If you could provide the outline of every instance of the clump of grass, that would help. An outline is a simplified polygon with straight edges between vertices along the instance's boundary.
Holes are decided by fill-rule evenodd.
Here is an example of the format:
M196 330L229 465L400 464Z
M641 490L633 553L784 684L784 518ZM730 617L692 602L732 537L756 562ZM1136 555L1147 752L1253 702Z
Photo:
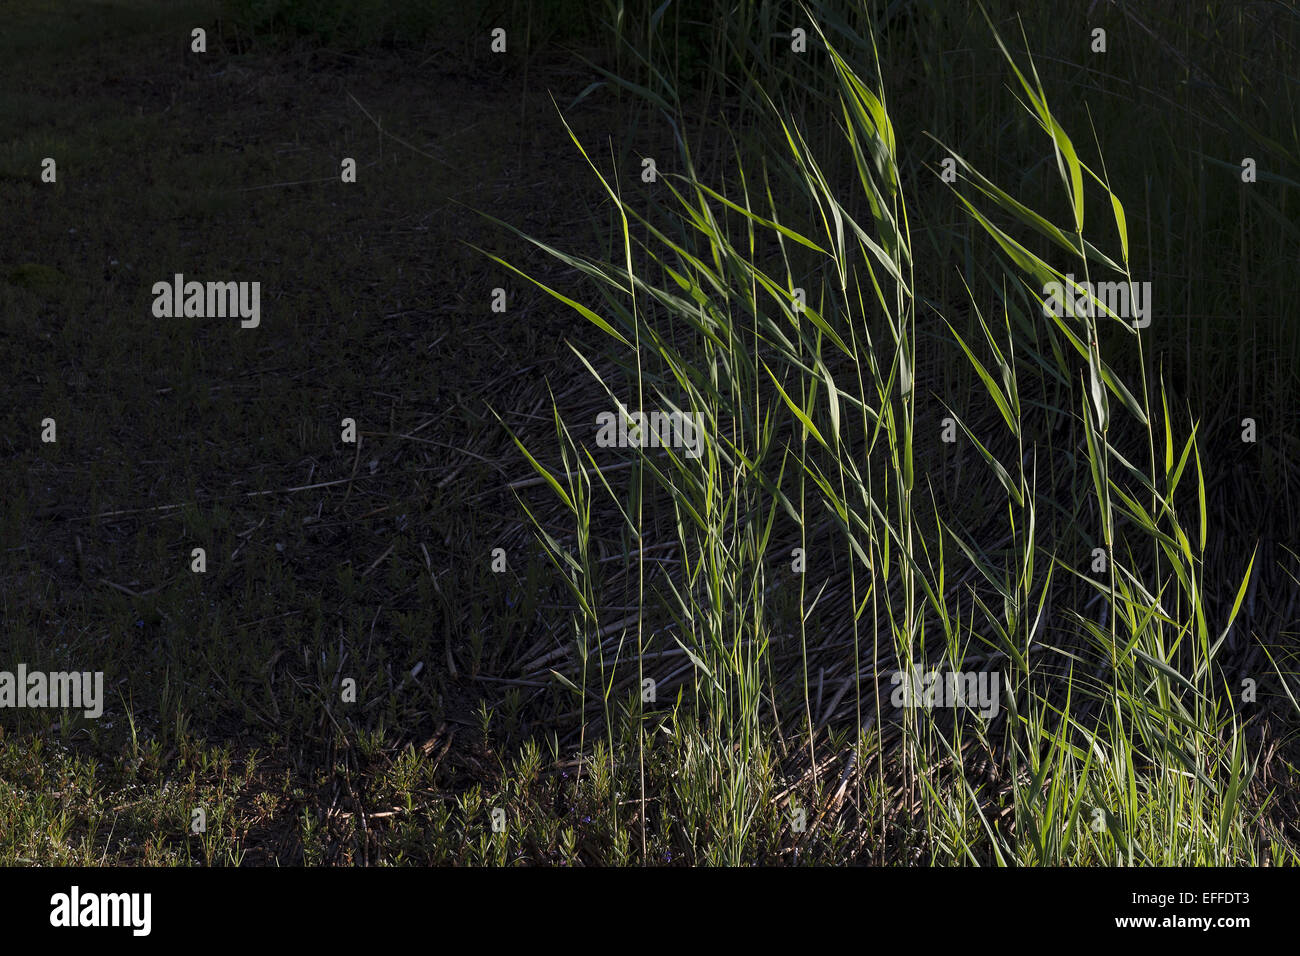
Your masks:
M1207 543L1217 537L1194 421L1183 427L1149 377L1144 337L1096 299L1097 313L1044 318L1042 285L1071 275L1134 280L1126 207L1100 159L1087 162L1053 109L1033 61L1024 70L989 21L1048 168L1056 168L1063 197L1038 212L945 146L962 172L953 205L968 221L959 301L921 260L951 229L915 196L941 181L917 182L897 130L874 34L847 47L817 27L836 85L808 96L799 112L752 88L773 148L752 148L763 134L734 133L730 176L712 186L695 165L688 139L655 204L628 197L625 170L603 171L574 137L610 198L615 242L607 260L586 260L537 241L536 245L595 284L603 301L589 306L538 283L611 338L618 370L574 350L596 385L599 408L685 411L702 418L706 438L698 459L671 448L592 449L590 422L555 416L558 466L519 446L571 522L562 537L555 513L524 505L573 598L570 653L550 671L608 736L622 695L632 689L624 714L644 723L645 676L680 681L680 699L706 728L700 759L710 782L697 810L725 840L723 861L746 859L762 801L753 783L773 746L817 791L816 820L833 820L856 808L858 831L876 834L866 859L1015 864L1251 864L1293 849L1262 838L1244 713L1219 661L1255 571L1253 556L1232 569L1230 601L1208 598ZM1001 718L986 722L950 712L890 706L891 672L992 670L1002 679ZM650 789L643 779L630 811L645 856ZM942 399L946 374L967 383L961 405ZM944 448L940 416L961 431L959 448ZM1105 208L1110 220L1098 229L1092 207Z

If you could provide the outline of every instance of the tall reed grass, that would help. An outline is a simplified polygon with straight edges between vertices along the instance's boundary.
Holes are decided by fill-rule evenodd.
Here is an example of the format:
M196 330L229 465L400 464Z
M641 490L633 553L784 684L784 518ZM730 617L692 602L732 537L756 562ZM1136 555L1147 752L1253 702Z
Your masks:
M553 454L515 439L551 494L522 502L572 599L566 653L550 674L574 696L586 735L603 735L602 760L616 761L615 726L629 720L638 743L624 758L641 759L648 735L679 736L683 779L712 837L708 859L735 864L756 858L750 824L775 799L772 775L806 784L808 831L847 825L865 861L995 864L1231 864L1294 861L1291 843L1267 823L1268 795L1254 784L1258 756L1246 739L1253 711L1223 658L1257 569L1252 548L1212 550L1233 532L1210 504L1199 424L1171 397L1149 343L1162 340L1092 299L1094 311L1045 316L1043 286L1052 281L1140 281L1131 197L1113 188L1096 127L1079 129L1057 110L1035 59L985 19L1016 114L976 116L961 96L947 96L930 137L900 132L890 63L921 63L933 84L960 82L920 31L890 19L938 17L928 3L803 8L790 22L776 3L742 2L714 37L707 71L684 78L677 60L631 41L606 78L677 132L675 165L653 185L636 184L636 167L582 150L608 196L612 242L604 259L587 259L535 242L600 293L596 302L533 281L608 336L610 353L573 355L595 386L589 418L556 412ZM701 457L672 448L595 448L594 412L622 407L690 412L706 423ZM1000 715L985 721L962 709L896 708L890 699L896 670L997 673ZM994 126L1017 131L1016 153L1031 169L1018 183L981 170L979 134ZM805 26L821 75L784 50L792 21ZM645 832L651 801L642 791L610 806ZM690 103L718 109L719 121L693 125ZM657 701L643 704L645 678L656 680ZM959 177L949 186L940 173L949 156ZM789 840L808 839L791 817Z

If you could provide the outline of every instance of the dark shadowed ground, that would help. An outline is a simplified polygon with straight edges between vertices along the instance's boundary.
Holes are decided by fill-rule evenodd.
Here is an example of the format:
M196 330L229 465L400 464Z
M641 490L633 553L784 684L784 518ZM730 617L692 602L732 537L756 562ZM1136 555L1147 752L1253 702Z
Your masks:
M0 582L5 660L48 669L104 670L108 700L101 722L58 713L6 711L0 742L44 725L53 755L0 745L0 861L14 862L47 826L59 830L51 860L303 859L302 810L325 825L318 856L365 855L364 842L339 840L366 791L406 744L423 745L429 778L491 775L470 708L509 689L489 682L547 619L523 586L529 554L507 481L523 474L493 409L515 430L552 430L544 383L575 384L565 338L582 330L466 243L500 250L502 232L470 207L577 248L587 239L599 186L558 120L547 90L571 99L591 80L566 57L541 52L520 76L462 43L359 54L287 50L235 53L214 33L207 56L188 52L190 27L214 22L204 4L84 4L63 15L21 3L2 40L0 119L0 380L4 380ZM151 286L180 272L188 279L261 282L261 326L244 330L237 319L155 319ZM580 135L598 141L609 109L595 96L570 117ZM511 548L510 588L487 579L492 548ZM218 818L206 838L184 836L191 804ZM334 707L342 677L356 679L360 712ZM508 312L490 313L490 292L508 287ZM57 158L57 183L38 181L43 157ZM357 183L339 182L342 158L356 158ZM356 419L357 444L340 442L342 419ZM41 421L55 419L57 443L40 442ZM190 570L195 547L206 549L206 573Z

